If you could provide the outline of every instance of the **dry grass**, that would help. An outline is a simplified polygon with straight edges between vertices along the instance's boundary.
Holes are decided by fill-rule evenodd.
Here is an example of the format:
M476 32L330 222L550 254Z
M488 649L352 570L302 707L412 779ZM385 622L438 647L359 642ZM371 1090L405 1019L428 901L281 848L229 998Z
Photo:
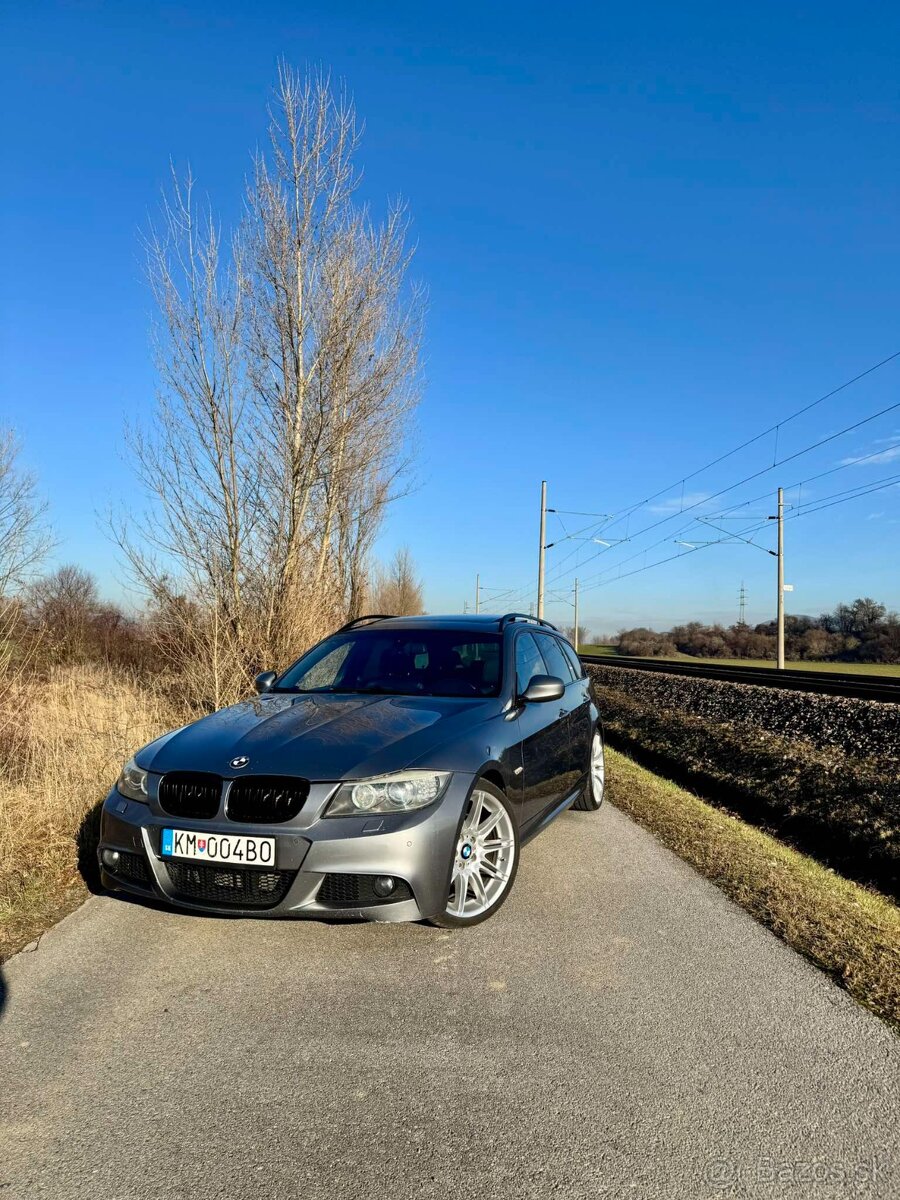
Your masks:
M79 830L115 779L123 762L145 742L186 720L163 695L111 671L94 667L60 671L47 680L15 680L4 697L0 724L0 958L7 957L81 901L86 891L78 866Z
M647 771L621 753L609 749L610 801L644 826L786 942L832 976L859 1001L895 1025L900 1025L900 909L884 896L845 879L769 835L708 804L684 789Z

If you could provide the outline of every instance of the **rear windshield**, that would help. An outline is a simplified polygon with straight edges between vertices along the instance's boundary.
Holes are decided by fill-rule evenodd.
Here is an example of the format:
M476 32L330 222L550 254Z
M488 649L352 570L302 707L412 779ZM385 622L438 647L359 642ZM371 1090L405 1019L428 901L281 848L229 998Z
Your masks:
M502 670L502 637L498 634L477 634L451 630L393 631L368 628L334 635L313 649L284 673L272 690L283 692L320 692L472 697L493 697L500 693Z

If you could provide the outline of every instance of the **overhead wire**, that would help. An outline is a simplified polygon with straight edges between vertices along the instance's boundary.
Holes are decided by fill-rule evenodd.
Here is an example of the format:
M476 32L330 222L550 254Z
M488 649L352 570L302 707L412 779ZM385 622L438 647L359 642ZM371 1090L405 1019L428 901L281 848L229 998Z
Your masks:
M630 541L745 484L776 468L828 443L897 408L900 404L894 404L781 460L777 459L778 439L781 428L900 357L899 349L755 435L644 499L610 514L600 514L568 510L547 509L558 514L594 516L597 520L571 533L567 533L560 541L579 539L582 534L607 531L624 518L630 522L631 514L680 485L683 500L685 483L773 433L776 437L772 464L719 491L701 499L646 526L629 536L627 526L625 540ZM578 553L580 547L575 546L558 561L547 581L547 586L579 569L613 547L606 547L564 571L562 566ZM536 589L531 584L511 590L503 595L528 598L535 595ZM792 488L855 464L848 462L793 485L788 485ZM863 462L900 446L900 442L854 461ZM651 546L622 561L627 562L646 553ZM725 510L726 513L756 501L750 500Z
M631 537L632 541L643 534L705 504L761 476L818 448L899 408L900 402L896 402L866 417L779 460L773 464L754 472L733 484L697 501L678 512L669 514L635 532ZM589 562L607 551L601 550L596 552L585 561ZM560 575L551 575L547 581L548 585L558 581ZM569 569L562 574L572 573Z
M795 520L807 515L881 491L893 486L900 486L900 474L873 485L861 485L857 488L833 494L818 501L810 501L809 505L785 516L784 520ZM746 540L742 535L759 531L767 526L771 518L735 532L726 531L726 536L667 557L625 573L616 575L614 579L602 579L579 587L584 592L598 588L686 556L713 545L720 545L736 538Z

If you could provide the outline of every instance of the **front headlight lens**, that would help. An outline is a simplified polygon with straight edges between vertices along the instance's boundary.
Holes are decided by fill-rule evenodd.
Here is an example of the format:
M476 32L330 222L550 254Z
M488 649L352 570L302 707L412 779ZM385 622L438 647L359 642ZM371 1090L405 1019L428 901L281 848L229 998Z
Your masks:
M147 783L148 773L137 766L133 757L123 768L117 783L117 791L127 798L145 803L148 803Z
M450 772L410 771L365 781L346 783L341 786L324 814L328 817L411 811L425 807L435 801L443 792L450 778Z

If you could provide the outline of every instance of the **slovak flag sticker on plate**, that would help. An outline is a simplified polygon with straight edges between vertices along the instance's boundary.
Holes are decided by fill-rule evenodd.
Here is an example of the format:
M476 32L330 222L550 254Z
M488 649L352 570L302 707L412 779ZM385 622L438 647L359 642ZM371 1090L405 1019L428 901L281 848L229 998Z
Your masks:
M205 854L207 849L207 839L192 835L188 837L179 831L164 828L162 839L162 855L186 854L194 858ZM189 845L180 845L181 841L187 841Z

